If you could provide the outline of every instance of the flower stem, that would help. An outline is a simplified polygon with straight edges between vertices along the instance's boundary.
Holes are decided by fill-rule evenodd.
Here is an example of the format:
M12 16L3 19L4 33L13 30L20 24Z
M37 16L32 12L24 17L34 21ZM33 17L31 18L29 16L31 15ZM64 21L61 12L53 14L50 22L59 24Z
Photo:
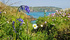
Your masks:
M28 40L28 20L27 22L27 40Z

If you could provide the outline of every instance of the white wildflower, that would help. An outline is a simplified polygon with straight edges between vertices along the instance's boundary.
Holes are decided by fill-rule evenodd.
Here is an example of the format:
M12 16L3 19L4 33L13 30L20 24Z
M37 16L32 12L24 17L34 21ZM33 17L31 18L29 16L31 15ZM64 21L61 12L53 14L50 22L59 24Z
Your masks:
M43 27L43 25L40 26Z
M34 29L37 29L38 28L37 24L33 24Z
M9 21L6 22L9 23Z

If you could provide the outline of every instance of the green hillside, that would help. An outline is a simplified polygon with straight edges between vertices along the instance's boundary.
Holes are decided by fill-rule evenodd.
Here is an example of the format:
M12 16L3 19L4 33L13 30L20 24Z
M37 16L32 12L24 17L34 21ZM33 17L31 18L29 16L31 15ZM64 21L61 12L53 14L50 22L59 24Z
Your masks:
M53 7L30 7L31 12L44 12L44 10L47 10L47 12L55 12L55 10L59 10L63 8Z

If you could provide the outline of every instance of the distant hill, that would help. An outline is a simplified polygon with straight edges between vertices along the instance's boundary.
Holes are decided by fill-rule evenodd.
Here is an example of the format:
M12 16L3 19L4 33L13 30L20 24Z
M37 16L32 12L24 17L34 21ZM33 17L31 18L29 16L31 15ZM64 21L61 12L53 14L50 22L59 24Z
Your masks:
M53 7L30 7L31 12L44 12L44 10L47 10L47 12L55 12L55 10L59 10L63 8Z

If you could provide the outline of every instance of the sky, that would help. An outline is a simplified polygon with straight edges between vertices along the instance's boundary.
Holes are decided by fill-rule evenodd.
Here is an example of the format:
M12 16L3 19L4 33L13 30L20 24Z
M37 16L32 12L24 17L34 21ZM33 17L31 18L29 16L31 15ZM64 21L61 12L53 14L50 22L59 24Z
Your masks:
M68 8L70 8L70 0L9 0L7 4L6 2L8 1L6 0L2 1L4 0L0 0L1 1L8 5L12 4L13 3L17 3L10 6L14 6L27 5L32 7L43 6L51 6L58 7L63 9Z

